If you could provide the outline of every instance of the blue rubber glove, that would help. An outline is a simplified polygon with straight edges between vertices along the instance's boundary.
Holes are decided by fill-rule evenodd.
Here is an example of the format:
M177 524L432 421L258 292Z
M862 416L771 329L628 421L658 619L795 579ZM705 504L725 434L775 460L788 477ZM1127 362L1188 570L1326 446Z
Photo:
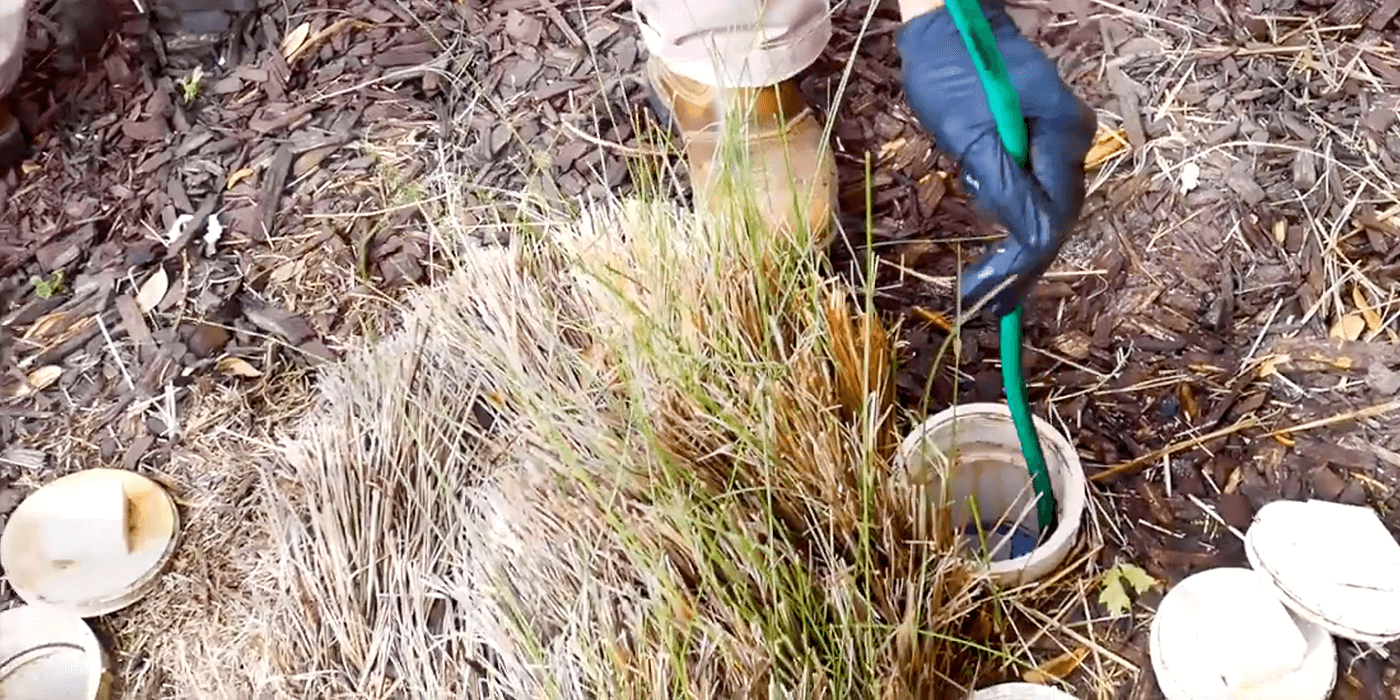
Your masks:
M977 206L1006 226L1010 234L964 272L960 291L964 308L971 308L1011 275L1017 278L985 306L999 317L1013 311L1057 256L1081 213L1086 189L1084 161L1094 139L1097 123L1092 109L1069 89L1048 57L1019 31L1000 0L982 0L983 8L1019 97L1029 134L1029 170L1023 170L1002 146L979 76L950 14L942 8L909 19L898 36L906 98L924 128L935 136L937 148L959 161L964 184Z

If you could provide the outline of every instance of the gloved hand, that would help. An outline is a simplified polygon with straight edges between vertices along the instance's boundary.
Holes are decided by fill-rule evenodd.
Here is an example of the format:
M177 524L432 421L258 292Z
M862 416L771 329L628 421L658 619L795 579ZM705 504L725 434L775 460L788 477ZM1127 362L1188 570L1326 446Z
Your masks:
M1014 309L1057 256L1081 212L1086 188L1083 162L1094 140L1097 123L1093 110L1070 90L1046 55L1021 34L1000 0L982 0L982 6L1019 97L1029 136L1028 170L1021 169L1002 145L978 73L950 14L944 7L910 19L900 31L897 42L901 57L906 99L924 128L932 132L938 148L959 161L963 180L975 203L1008 229L1009 235L964 272L960 291L964 308L970 308L1013 274L1018 277L984 307L1001 317Z

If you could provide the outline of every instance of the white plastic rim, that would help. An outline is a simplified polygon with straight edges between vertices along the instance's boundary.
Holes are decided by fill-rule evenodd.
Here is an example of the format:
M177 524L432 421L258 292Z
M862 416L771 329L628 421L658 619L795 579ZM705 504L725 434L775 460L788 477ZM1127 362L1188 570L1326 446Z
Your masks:
M1382 645L1400 638L1400 547L1371 508L1323 501L1281 501L1268 503L1258 511L1246 535L1245 548L1250 565L1271 583L1278 598L1295 614L1344 639Z
M975 692L968 700L1080 700L1075 696L1071 695L1050 686L1027 683L1016 683L1012 682L986 687Z
M1160 604L1150 628L1149 653L1157 683L1166 700L1324 700L1331 695L1337 678L1335 641L1325 629L1293 614L1282 605L1277 605L1274 619L1251 618L1245 610L1268 610L1260 601L1275 602L1266 579L1251 569L1226 567L1207 570L1190 576L1169 591ZM1266 679L1261 673L1255 683L1228 687L1225 677L1244 675L1241 666L1248 661L1259 671L1273 664L1276 672ZM1289 652L1287 643L1271 647L1279 634L1274 628L1280 624L1293 625L1302 641L1296 657Z
M54 606L39 604L19 606L0 613L0 697L9 700L105 700L110 697L112 680L109 657L87 624L75 614Z
M152 591L174 554L181 524L177 506L170 494L155 481L131 471L116 469L94 468L79 471L52 481L25 499L11 514L0 537L0 561L10 586L27 603L56 605L86 618L108 614L132 604ZM82 490L83 484L114 479L122 483L128 500L129 516L128 536L133 546L126 556L108 561L51 562L42 550L40 533L48 516L48 504L65 503L64 492L69 489Z
M936 474L929 464L933 454L956 452L958 458L948 488L954 522L960 528L973 522L968 496L974 496L983 520L1004 517L1009 521L1023 524L1032 532L1037 531L1034 492L1009 407L998 403L974 403L955 406L934 415L912 430L901 445L896 462L909 473ZM1087 503L1087 483L1079 457L1071 442L1040 416L1033 416L1055 495L1058 525L1044 544L1021 556L988 562L984 570L998 585L1017 586L1043 578L1063 562L1077 541ZM929 488L939 490L939 481L934 477Z

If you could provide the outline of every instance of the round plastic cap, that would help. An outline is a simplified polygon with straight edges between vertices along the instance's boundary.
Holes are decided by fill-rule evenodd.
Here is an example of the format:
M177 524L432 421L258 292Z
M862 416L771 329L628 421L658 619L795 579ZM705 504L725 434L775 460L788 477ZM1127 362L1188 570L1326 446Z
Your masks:
M26 603L54 605L86 618L106 614L130 605L148 592L173 554L179 526L179 515L172 497L154 481L133 472L114 469L88 469L57 479L28 496L13 512L0 539L0 562L13 589Z
M1264 576L1246 568L1216 568L1189 577L1170 590L1161 603L1150 631L1150 655L1159 686L1169 700L1322 700L1329 695L1336 680L1335 649L1332 637L1319 626L1297 618L1280 603Z
M1384 644L1400 638L1400 546L1371 508L1315 500L1311 501L1275 501L1260 508L1246 536L1246 553L1251 567L1265 576L1275 590L1275 595L1296 614L1337 636L1354 641Z
M82 619L67 611L48 605L23 605L0 613L0 697L9 700L104 700L110 696L111 680L108 657L92 631Z
M1012 682L995 685L978 690L971 696L970 700L1079 700L1074 696L1052 687L1038 684Z

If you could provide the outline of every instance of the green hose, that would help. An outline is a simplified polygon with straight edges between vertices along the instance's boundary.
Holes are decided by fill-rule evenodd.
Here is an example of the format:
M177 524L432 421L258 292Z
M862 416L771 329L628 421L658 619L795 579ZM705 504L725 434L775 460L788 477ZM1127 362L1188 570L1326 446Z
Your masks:
M1012 312L1002 318L1000 324L1000 347L1003 381L1010 409L1035 492L1039 497L1037 505L1041 536L1046 538L1056 525L1055 498L1046 463L1033 420L1025 388L1021 361L1022 341L1022 308L1018 305Z
M946 0L946 6L968 49L980 78L1003 145L1020 166L1025 167L1028 161L1029 139L1018 96L1000 53L990 26L977 0ZM1045 459L1034 423L1026 392L1022 366L1022 309L1019 305L1000 320L1000 347L1003 381L1009 407L1037 498L1037 511L1041 538L1046 538L1056 525L1055 499Z

